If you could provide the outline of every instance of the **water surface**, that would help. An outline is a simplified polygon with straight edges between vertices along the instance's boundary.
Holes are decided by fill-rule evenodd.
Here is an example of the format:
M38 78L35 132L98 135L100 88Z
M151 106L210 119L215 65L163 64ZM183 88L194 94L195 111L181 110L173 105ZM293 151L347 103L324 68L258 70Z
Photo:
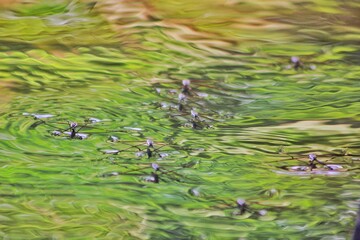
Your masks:
M357 2L325 1L223 1L199 2L187 1L105 1L96 3L59 1L49 4L44 1L3 7L0 15L1 95L0 164L1 168L0 233L4 239L37 239L41 238L68 239L94 238L100 239L351 239L359 198L359 162L360 158L359 131L359 33L357 12L360 6ZM307 165L309 153L315 153L321 161L342 166L347 171L299 172L286 171L286 167ZM79 133L89 134L85 140L71 139L67 134L52 136L53 130L67 129L69 122L77 122L82 127ZM183 111L177 110L183 79L191 79L191 96L187 96ZM146 143L147 138L153 139L156 151L148 159ZM241 215L237 199L245 200L249 208ZM151 163L159 164L159 183L152 182L155 170ZM294 56L299 57L303 65L296 70L290 60ZM199 114L199 119L193 120L191 109ZM118 138L117 142L109 141L110 136Z

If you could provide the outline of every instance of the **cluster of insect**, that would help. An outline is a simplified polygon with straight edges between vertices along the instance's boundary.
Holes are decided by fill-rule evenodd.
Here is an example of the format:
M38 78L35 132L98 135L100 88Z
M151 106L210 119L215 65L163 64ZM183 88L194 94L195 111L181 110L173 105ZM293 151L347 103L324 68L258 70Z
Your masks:
M160 95L165 91L167 96L163 96L168 102L164 101L157 104L157 107L172 112L176 112L170 114L170 118L176 119L181 122L183 122L182 126L191 128L199 130L213 127L213 123L217 121L210 115L214 115L217 113L210 110L205 107L200 100L205 98L209 95L194 90L191 86L191 82L188 78L182 81L182 86L180 91L174 89L166 90L159 88L155 88L156 92ZM199 113L198 109L203 110L202 114ZM178 96L173 98L174 94Z
M181 150L193 150L184 148L172 143L166 143L154 142L151 138L146 138L141 134L137 134L143 137L141 141L128 141L122 140L112 134L115 132L128 132L130 131L141 132L141 129L133 128L128 128L109 131L105 131L97 126L104 121L96 118L90 118L80 124L72 121L60 122L64 128L59 128L57 123L52 123L47 120L55 116L50 114L31 114L25 113L24 115L30 116L37 120L31 127L34 128L42 124L53 128L49 132L50 136L74 140L83 140L88 138L91 134L102 133L106 133L108 137L106 141L118 147L110 149L99 149L102 154L111 156L107 158L113 160L119 155L123 156L130 152L134 158L146 158L151 161L144 163L143 161L135 164L129 169L125 168L121 171L114 171L101 174L100 177L126 176L138 176L142 181L156 183L171 181L182 182L187 180L187 176L180 174L178 170L195 166L198 162L190 162L177 167L167 167L164 160L161 165L156 161L163 160L169 156L169 151L162 151L166 148L174 152ZM191 80L183 80L182 85L180 90L167 90L166 96L172 96L177 94L177 98L170 97L170 103L162 102L158 107L174 112L171 117L184 120L183 126L198 130L212 128L212 124L216 122L208 112L204 111L202 115L196 110L201 108L204 110L203 105L199 104L198 98L205 98L207 95L196 91L191 87ZM238 199L235 201L233 200L229 203L225 203L215 207L222 210L227 211L234 216L251 217L260 218L269 217L268 211L271 207L277 208L286 206L283 203L270 205L257 201ZM335 164L331 164L319 160L315 154L309 154L307 163L300 166L281 166L288 172L340 172L347 171L341 165ZM305 67L298 57L291 58L292 67L297 70ZM191 196L201 197L202 193L199 189L193 188L188 191ZM272 189L266 193L268 197L273 197L279 195L277 190ZM164 90L160 88L156 88L156 93L161 94ZM262 209L265 205L268 210ZM90 132L85 130L90 128Z
M78 140L84 140L95 134L108 135L106 142L110 143L113 148L111 149L98 149L102 154L112 156L110 157L105 157L113 160L115 156L113 155L121 155L120 159L121 159L131 156L130 159L136 158L134 159L146 158L154 161L163 160L173 154L180 154L180 152L189 151L193 149L180 146L170 141L166 143L158 142L155 143L151 138L145 138L141 132L143 130L139 128L124 127L124 129L120 129L109 131L105 131L100 124L105 122L104 121L96 118L89 118L80 124L77 122L68 121L64 122L54 122L50 120L55 115L47 114L34 114L24 113L23 115L32 117L36 120L30 127L31 130L41 125L47 126L53 129L48 131L50 136L63 139ZM181 182L185 177L181 178L180 174L176 173L176 169L170 170L165 167L160 167L158 163L148 163L143 166L141 162L134 164L139 167L130 171L135 172L148 172L148 169L152 171L150 175L143 177L142 175L141 179L147 182L159 183L161 179L170 179ZM137 139L140 136L143 140L123 140L113 134L119 132L130 133L135 133ZM102 174L101 176L105 177L121 175L132 175L127 171L123 172L114 172ZM183 165L181 168L192 166L188 166Z
M281 191L274 188L262 190L258 194L259 198L253 199L247 199L239 198L235 200L233 198L229 198L229 199L217 196L206 195L206 198L211 201L217 203L210 208L213 210L217 210L224 211L227 215L244 219L248 218L264 220L268 221L272 220L276 218L276 213L279 212L279 209L288 207L291 203L283 200ZM196 187L197 188L192 188L187 192L192 196L194 196L198 198L205 197L200 188Z
M31 125L29 129L33 129L40 125L45 125L52 128L49 132L52 136L63 137L72 139L76 139L83 140L89 137L90 133L80 132L83 129L90 128L94 128L95 123L101 122L101 120L96 118L88 118L83 124L79 124L76 122L69 121L61 122L56 122L54 123L48 120L56 116L55 115L49 114L37 114L23 113L24 116L31 116L37 121ZM93 134L98 132L92 131Z
M111 143L113 148L109 149L100 149L101 154L108 155L107 159L117 159L117 154L122 157L131 155L137 159L142 158L163 160L173 154L177 154L181 151L202 151L202 149L197 149L185 148L171 142L166 143L156 142L149 138L147 138L141 133L142 129L132 128L127 128L108 131L101 128L101 124L105 121L95 118L88 118L82 123L70 121L58 122L54 122L50 120L55 115L47 114L36 114L24 113L24 115L33 117L37 121L31 125L31 128L35 128L40 125L45 125L53 129L48 131L50 135L58 138L76 140L83 140L88 138L93 134L108 134L107 142ZM176 110L176 113L170 115L173 118L184 120L183 126L198 130L211 128L214 121L206 112L198 99L206 98L207 94L196 91L192 88L190 80L187 79L182 81L181 89L177 90L169 90L167 96L171 96L170 100L173 104L162 104L161 108L169 110ZM145 169L151 169L152 173L143 180L150 182L159 183L161 175L169 177L176 181L180 181L179 175L173 170L169 170L164 167L160 167L158 163L146 164ZM141 136L142 140L126 140L120 139L112 133L119 132L127 132L134 131L138 133L137 135ZM125 174L125 172L110 172L102 176L115 176L121 174ZM197 164L195 160L195 163L191 162L182 165L181 168L186 168L191 167ZM201 114L196 110L202 108L205 114ZM130 171L134 172L143 170L143 167L133 170ZM175 94L179 94L176 100L171 97ZM156 90L159 95L162 89L157 88Z

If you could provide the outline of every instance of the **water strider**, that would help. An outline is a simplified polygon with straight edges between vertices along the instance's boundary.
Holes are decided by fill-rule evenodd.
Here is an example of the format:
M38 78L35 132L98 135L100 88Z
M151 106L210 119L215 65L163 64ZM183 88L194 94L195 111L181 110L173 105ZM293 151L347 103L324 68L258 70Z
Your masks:
M56 130L48 130L52 136L63 136L67 137L71 139L76 139L83 140L87 138L92 134L105 134L119 132L129 133L131 131L140 133L141 129L134 129L128 128L120 129L108 130L104 128L104 124L102 127L96 126L100 123L103 123L104 121L100 119L91 117L84 120L82 124L73 121L61 122L54 122L49 119L56 115L46 114L41 115L37 114L31 114L37 121L32 124L30 128L35 128L41 125L44 125L52 128ZM114 142L118 140L116 136L110 136L108 140ZM66 124L66 127L62 126ZM85 132L84 129L88 129Z
M39 120L32 124L30 128L35 128L39 126L40 125L45 125L57 129L55 130L50 131L51 135L55 136L59 136L63 135L67 136L71 139L80 139L82 140L88 137L88 134L79 132L82 128L87 127L88 124L98 122L98 119L92 118L90 118L88 122L87 122L83 125L79 126L77 122L75 122L67 121L66 126L67 124L67 128L64 129L60 128L53 123L49 121L45 121L44 119L49 119L55 116L56 115L48 114L31 114L25 113L22 115L27 116L33 116L35 120ZM65 123L61 123L59 124L63 124Z
M191 117L190 120L187 121L190 123L184 125L187 126L189 125L194 129L200 130L206 128L210 128L212 127L208 121L209 120L211 119L213 122L214 120L208 117L200 117L199 113L193 109L191 109L190 113Z
M301 61L299 57L295 56L292 56L290 59L290 65L288 65L284 68L287 69L293 69L297 71L298 70L315 70L316 68L317 67L313 64L305 64Z
M184 80L182 82L183 87L182 85L181 93L188 96L191 95L192 95L190 84L190 80L188 79Z
M172 169L160 167L159 164L153 162L150 164L150 167L152 170L150 174L148 173L149 165L147 164L140 163L136 164L130 164L132 169L127 170L126 164L119 164L120 167L123 167L124 170L120 171L116 171L106 172L99 175L99 176L104 178L120 176L130 176L138 178L142 181L156 183L160 183L160 181L165 183L178 182L184 182L186 179L186 177L176 172L179 168L171 170Z
M145 142L143 141L122 141L118 139L118 138L114 136L110 136L109 141L112 142L116 143L120 145L124 145L125 147L121 149L117 149L101 150L104 154L111 154L116 155L122 152L127 152L132 149L136 149L137 150L135 153L136 157L142 157L146 155L148 159L154 157L156 153L156 155L160 158L162 159L168 156L169 154L162 152L158 151L161 149L167 146L178 148L177 146L170 144L157 144L161 146L155 148L155 144L153 140L149 138L147 138Z
M316 154L312 153L308 155L308 159L309 161L305 164L307 165L297 166L281 166L280 168L293 172L305 172L319 174L323 174L341 172L345 172L350 170L352 169L344 168L342 165L338 164L329 164L325 162L319 160ZM292 158L296 160L296 159L297 158L293 157Z
M160 167L159 164L155 163L151 163L151 168L154 170L151 174L150 179L151 179L155 180L151 182L158 183L160 182L161 179L164 182L184 182L186 179L186 177L176 172L176 169L172 170L171 170L167 168Z
M185 112L194 107L194 106L203 107L203 106L199 104L198 100L207 97L207 93L199 93L193 90L191 86L190 87L191 81L188 79L186 79L182 81L182 86L180 90L180 91L173 89L168 90L167 92L168 92L170 96L177 94L178 94L177 101L173 98L169 98L169 96L164 96L162 97L167 98L174 103L170 103L162 102L158 105L163 109L174 110L176 110L180 112ZM160 88L155 88L157 93L160 94L161 90Z
M248 211L250 211L249 205L248 205L244 199L239 198L239 199L236 200L236 204L238 209L238 212L235 212L240 215L241 215Z
M71 139L79 139L81 140L85 139L90 135L85 133L80 133L80 130L88 125L85 125L79 126L78 123L68 121L68 128L64 129L57 128L57 130L55 130L51 131L51 135L55 136L59 136L64 135L70 138ZM43 122L43 124L53 127L54 127L53 125L46 122Z
M292 57L291 58L291 63L293 64L293 68L296 70L300 69L298 68L303 68L304 66L305 65L301 62L299 57L294 56Z

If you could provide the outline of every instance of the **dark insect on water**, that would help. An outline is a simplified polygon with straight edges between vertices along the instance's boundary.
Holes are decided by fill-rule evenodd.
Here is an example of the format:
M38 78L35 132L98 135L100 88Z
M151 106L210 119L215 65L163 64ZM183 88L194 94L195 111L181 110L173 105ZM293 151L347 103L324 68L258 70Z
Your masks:
M332 167L327 165L323 162L317 159L317 156L314 154L309 154L308 157L309 157L309 161L308 166L310 170L311 171L316 168L318 168L319 163L320 164L325 167L329 169L329 170L333 170L333 168Z
M190 80L186 79L182 81L182 85L183 85L181 90L181 94L182 93L186 95L192 95L192 93L190 85Z
M151 172L149 175L149 164L143 164L141 163L137 165L139 166L130 170L117 172L115 171L104 173L99 176L101 177L132 176L139 177L141 181L156 183L159 183L160 181L165 182L171 182L173 181L178 182L182 182L184 178L185 177L180 174L175 171L177 170L170 170L167 168L160 167L159 164L155 163L151 163L150 166Z
M117 149L103 150L101 151L105 154L111 154L116 155L122 152L127 152L132 149L136 149L135 155L138 157L142 157L146 155L148 157L146 158L151 158L155 156L156 155L160 157L160 158L164 158L168 156L168 154L160 152L159 150L164 147L167 146L171 146L171 144L157 144L161 146L155 148L155 144L153 140L149 138L144 142L139 143L141 144L133 144L138 142L140 141L119 141L117 137L112 136L109 138L110 140L125 146L123 149Z
M34 123L30 127L31 130L41 125L47 126L55 130L48 130L52 136L63 136L72 139L78 139L82 140L88 138L90 134L102 134L112 132L129 132L124 130L114 130L110 131L96 127L95 125L101 122L101 120L96 118L91 118L87 119L81 124L72 121L62 122L56 122L46 121L42 118L38 117ZM82 130L87 129L87 132Z
M190 113L191 113L191 117L187 124L184 126L191 126L191 128L199 130L206 128L211 128L211 126L208 122L207 120L208 120L211 118L205 117L200 117L199 113L192 109ZM212 119L210 120L212 120L215 121Z
M245 201L244 199L240 198L239 197L236 201L236 210L231 214L236 215L244 215L246 214L252 217L259 217L268 216L269 218L269 211L272 210L278 212L280 207L281 208L283 207L287 207L291 204L289 202L277 201L272 201L270 202L265 199L257 200L249 200ZM266 206L266 209L262 208Z
M79 126L78 123L69 121L66 123L67 127L68 128L60 128L52 123L47 122L41 119L38 119L38 121L34 123L30 126L30 129L34 129L40 125L45 125L57 130L51 130L49 131L52 136L65 136L70 138L71 139L85 139L90 135L86 133L80 133L80 130L86 127L87 127L87 123L83 125Z
M209 94L199 92L195 90L194 91L190 85L191 85L191 81L188 79L186 79L182 81L182 85L181 92L182 93L186 96L191 97L207 97L208 95ZM199 84L195 84L198 86L200 86L208 88L214 88L214 86Z
M208 196L208 198L212 198L216 201L222 202L212 207L219 210L223 210L227 212L233 216L240 216L243 218L247 218L251 217L254 218L266 216L270 217L269 212L270 210L279 211L279 208L286 207L290 205L290 203L281 201L282 200L276 201L277 200L271 201L266 200L268 199L263 199L255 200L239 198L234 201L232 198L231 200L221 199L216 196ZM201 197L203 194L198 193L196 189L191 189L191 195ZM263 208L266 207L266 209Z
M315 154L308 154L309 162L307 166L306 165L307 169L306 170L312 171L317 169L335 171L339 171L344 170L342 166L333 164L327 164L324 162L319 160ZM320 166L321 164L321 168Z
M50 133L54 136L58 136L65 135L69 137L71 139L78 139L82 140L87 138L88 136L88 134L78 132L83 128L87 126L85 125L80 126L75 122L68 122L69 127L67 129L63 130L55 130Z
M293 64L293 68L296 70L300 69L298 68L303 68L304 66L303 64L298 57L293 56L292 58L291 56L291 63Z
M153 170L153 171L150 176L148 176L144 179L149 182L159 183L160 181L161 180L165 182L170 181L174 181L181 182L184 177L173 170L170 170L162 168L157 163L153 163L152 162L151 167Z
M347 171L347 169L343 168L341 165L337 164L328 164L324 162L319 160L317 156L312 153L308 155L308 160L309 160L306 165L298 166L284 166L280 167L282 168L289 171L297 171L302 172L300 171L317 172L323 172L336 171L340 172Z
M171 103L162 102L159 106L163 109L172 110L177 110L179 113L169 113L170 117L175 120L182 121L186 118L190 115L192 117L189 119L185 119L187 121L181 126L190 127L197 130L211 127L210 123L215 121L212 116L216 115L219 116L219 112L214 111L206 108L206 102L202 101L200 98L207 96L207 94L198 93L192 89L190 80L186 79L182 81L182 86L180 92L175 90L170 92L173 94L178 93L177 103L174 103L175 100ZM201 117L195 110L197 108L202 109L202 113ZM162 89L157 89L158 93L160 93Z
M185 123L181 124L181 126L188 127L199 130L212 127L211 123L216 121L218 121L208 116L203 115L199 116L201 115L193 108L189 111L191 112L186 112L175 114L171 114L170 117L179 121L186 121Z
M286 69L291 69L300 70L300 69L304 70L306 69L311 70L315 70L316 68L316 66L312 64L308 65L306 65L301 61L299 57L293 56L290 59L290 65L286 66Z
M240 198L236 200L236 204L238 209L238 212L236 212L240 215L242 215L246 212L250 210L249 206L244 199L240 199Z
M186 79L182 81L182 86L180 90L181 91L175 90L168 90L168 92L172 95L178 94L178 98L176 104L174 99L168 99L173 103L161 103L160 106L162 108L172 110L177 110L181 112L186 111L187 108L191 108L191 106L199 106L198 102L196 100L200 98L198 97L203 97L207 96L207 94L195 92L190 85L191 81L187 79ZM160 93L162 89L156 88L158 93Z
M169 146L171 145L169 144L157 144L161 146L155 147L153 140L147 138L145 146L146 145L145 149L143 149L139 148L139 151L135 154L139 157L143 157L141 156L146 155L148 159L149 158L154 157L155 155L161 158L161 159L167 157L168 155L169 154L165 153L158 151L164 147Z

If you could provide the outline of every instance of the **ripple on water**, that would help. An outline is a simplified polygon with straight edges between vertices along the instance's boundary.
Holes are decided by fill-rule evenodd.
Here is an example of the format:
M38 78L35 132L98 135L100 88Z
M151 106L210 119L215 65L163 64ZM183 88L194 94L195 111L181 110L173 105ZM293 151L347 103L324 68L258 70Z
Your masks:
M58 2L51 11L43 12L31 4L13 18L7 16L0 36L7 39L11 35L16 41L2 41L2 78L19 82L17 97L7 104L0 118L2 124L0 157L3 194L0 209L0 218L4 220L2 231L9 238L22 239L31 236L42 238L126 238L153 239L190 238L214 239L235 238L262 239L270 236L277 239L309 237L322 238L332 236L345 238L355 216L350 213L358 207L354 204L359 187L356 181L359 149L356 118L358 89L356 74L360 70L353 64L357 49L352 44L356 31L344 28L330 21L334 16L347 22L342 12L348 9L346 5L302 4L271 2L263 3L249 2L240 4L235 1L156 1L138 2L106 0L96 3L94 11L85 11L84 5ZM293 172L280 170L284 167L307 165L309 153L315 153L330 166L341 165L347 172L318 170ZM87 134L83 141L69 138L69 126L74 122L83 127L76 135ZM248 204L250 210L241 215L243 203ZM193 128L194 122L212 127ZM58 131L62 136L51 136L51 131ZM146 141L148 137L154 141L154 147ZM100 13L109 23L98 19ZM309 29L310 25L327 31ZM31 17L19 17L25 14L36 15ZM55 13L60 9L68 9L62 13ZM324 47L324 36L328 44Z

